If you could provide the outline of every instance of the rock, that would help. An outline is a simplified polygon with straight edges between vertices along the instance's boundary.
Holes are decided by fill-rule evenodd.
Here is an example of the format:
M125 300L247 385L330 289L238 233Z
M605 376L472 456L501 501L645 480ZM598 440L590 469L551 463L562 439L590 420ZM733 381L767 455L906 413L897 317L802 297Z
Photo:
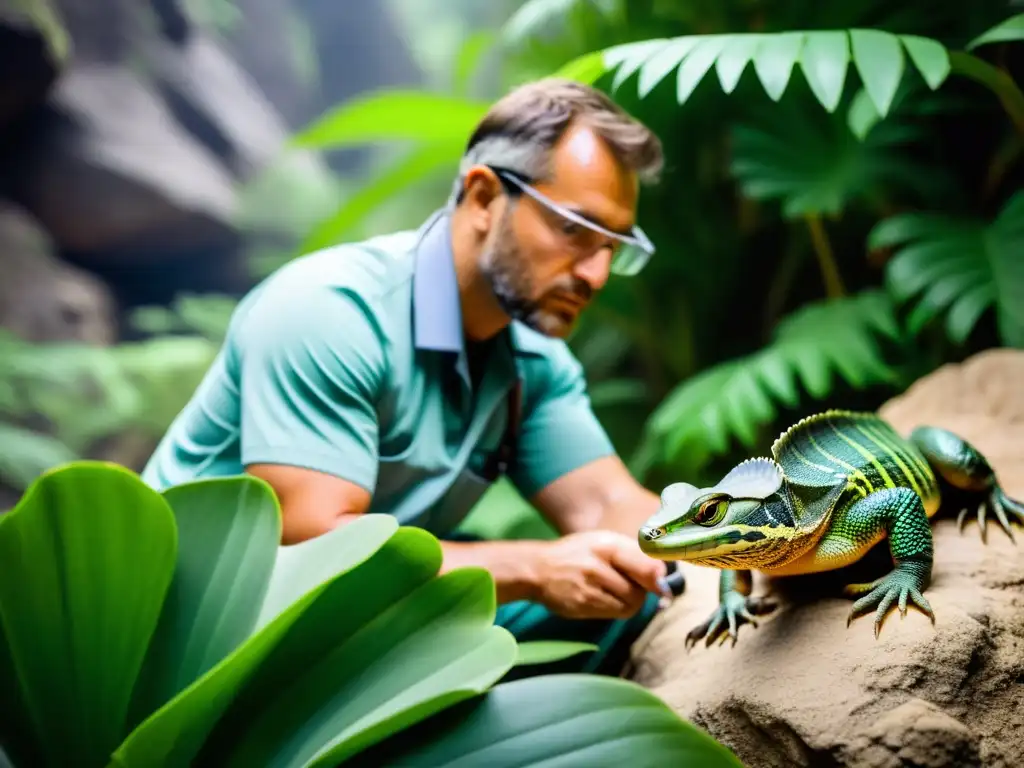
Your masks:
M973 521L959 534L947 508L934 523L936 556L932 584L926 594L937 616L935 625L913 608L904 619L891 612L875 640L870 614L845 626L851 602L836 594L843 583L876 577L892 566L884 545L847 571L810 577L755 581L755 594L770 591L781 606L755 628L742 626L737 644L684 650L685 633L708 616L717 603L717 571L686 565L687 594L658 616L634 647L631 677L734 750L748 768L827 766L949 768L1009 768L1024 765L1024 533L1016 529L1016 546L996 526L990 526L985 545ZM920 381L879 410L903 435L922 422L958 431L988 457L1009 495L1024 498L1024 351L999 349L982 353L959 365L948 365Z
M195 30L182 45L165 40L154 41L146 50L154 69L154 79L161 87L181 123L222 160L238 179L247 180L256 172L266 167L282 150L288 138L288 129L282 118L243 69L203 31Z
M0 203L0 286L0 326L23 339L33 342L76 341L96 345L112 344L116 337L116 316L113 298L105 285L90 274L61 262L54 257L48 236L31 220L28 214L11 205Z
M101 262L136 265L161 260L184 249L232 248L236 238L231 221L235 213L235 194L232 178L213 153L199 143L181 127L165 104L132 70L113 64L75 64L63 75L50 98L56 114L50 129L38 137L29 156L21 161L18 198L46 228L61 249L87 253Z
M6 145L8 132L44 101L58 74L58 61L66 50L66 39L59 28L53 25L52 17L31 20L8 7L0 10L0 72L5 73L0 83L0 146Z

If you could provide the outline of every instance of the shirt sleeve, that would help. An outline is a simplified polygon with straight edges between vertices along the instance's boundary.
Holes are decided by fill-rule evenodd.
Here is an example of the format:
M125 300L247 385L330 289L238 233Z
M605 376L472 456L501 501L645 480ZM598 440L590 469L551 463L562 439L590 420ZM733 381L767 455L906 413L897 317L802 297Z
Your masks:
M558 344L542 361L532 361L536 365L524 385L525 394L517 457L508 477L526 499L530 497L558 478L595 460L615 453L614 447L592 409L582 366L564 344Z
M285 464L307 468L340 477L373 492L378 472L378 420L376 404L384 378L385 362L381 332L371 308L356 294L337 287L286 281L266 286L234 331L234 351L238 368L241 434L240 457L243 466L259 463Z

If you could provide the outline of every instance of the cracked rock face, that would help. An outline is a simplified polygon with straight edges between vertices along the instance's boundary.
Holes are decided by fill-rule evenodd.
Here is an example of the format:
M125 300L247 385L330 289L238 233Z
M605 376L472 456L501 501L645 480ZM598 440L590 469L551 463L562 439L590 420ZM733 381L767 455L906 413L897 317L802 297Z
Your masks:
M843 584L877 577L892 567L885 544L863 561L843 572L769 581L755 576L755 595L771 591L781 606L755 628L742 626L737 645L684 648L685 633L706 619L717 603L717 570L683 566L688 579L687 593L657 618L634 648L632 678L651 689L680 713L730 747L747 767L850 766L869 768L1016 768L1024 765L1024 530L1015 527L1016 546L997 526L989 525L986 545L972 516L961 536L955 525L956 510L946 507L933 524L936 550L932 584L925 594L937 615L935 625L913 607L902 620L897 611L889 614L876 641L872 633L873 613L846 624L851 602L837 595ZM936 371L879 411L904 435L924 422L951 429L975 445L990 460L1007 494L1024 501L1024 351L993 350Z

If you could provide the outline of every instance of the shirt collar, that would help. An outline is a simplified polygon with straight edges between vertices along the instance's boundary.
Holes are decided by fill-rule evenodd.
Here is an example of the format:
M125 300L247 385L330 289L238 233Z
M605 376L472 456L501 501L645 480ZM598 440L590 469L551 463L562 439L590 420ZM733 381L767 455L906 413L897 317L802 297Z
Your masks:
M464 348L461 309L451 241L451 223L448 209L444 209L433 214L423 226L421 236L417 245L413 281L413 306L414 340L416 348L421 349L457 353L462 353Z

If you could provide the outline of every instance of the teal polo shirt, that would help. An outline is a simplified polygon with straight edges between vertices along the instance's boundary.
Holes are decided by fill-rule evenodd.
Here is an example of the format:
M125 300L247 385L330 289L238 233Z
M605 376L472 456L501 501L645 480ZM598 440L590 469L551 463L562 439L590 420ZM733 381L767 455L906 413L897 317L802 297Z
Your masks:
M472 377L464 343L448 213L440 210L420 228L333 247L288 262L247 294L234 312L222 348L194 395L172 424L141 474L144 481L157 490L197 478L240 474L252 463L288 464L341 477L372 492L371 512L392 514L403 524L421 527L443 537L457 527L493 481L484 475L485 464L499 444L508 421L508 396L518 375L522 394L516 454L506 475L526 498L568 472L614 451L590 406L583 369L563 340L548 338L515 321L486 345L488 352L479 377Z

